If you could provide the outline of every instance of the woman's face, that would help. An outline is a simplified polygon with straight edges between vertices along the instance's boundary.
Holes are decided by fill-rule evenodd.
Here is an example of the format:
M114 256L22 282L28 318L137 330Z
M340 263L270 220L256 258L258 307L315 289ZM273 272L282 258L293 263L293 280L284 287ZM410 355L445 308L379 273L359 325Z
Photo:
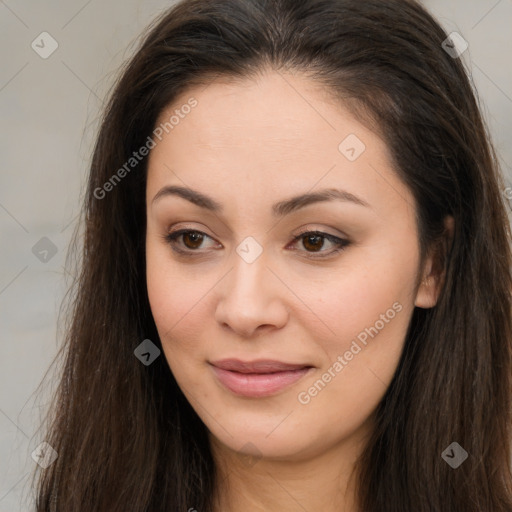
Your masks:
M160 116L159 125L174 117L149 155L147 187L147 285L150 303L166 359L179 386L216 441L233 450L259 456L292 459L317 454L362 433L395 373L413 308L433 306L432 294L424 283L417 291L420 264L413 196L394 173L385 143L340 106L331 101L320 86L298 75L269 72L255 81L233 83L214 81L205 88L191 88ZM269 360L295 366L285 368L274 365L217 367L211 364L230 359L248 363Z

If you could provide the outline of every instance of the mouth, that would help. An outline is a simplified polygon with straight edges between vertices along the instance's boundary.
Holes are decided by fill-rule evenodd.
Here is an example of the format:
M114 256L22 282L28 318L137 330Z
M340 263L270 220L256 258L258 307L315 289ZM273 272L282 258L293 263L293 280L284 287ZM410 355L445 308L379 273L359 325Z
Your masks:
M293 364L270 360L262 360L246 362L235 359L227 359L219 361L215 361L210 364L215 375L222 385L236 395L241 396L259 398L273 395L297 382L312 370L313 366L306 364Z

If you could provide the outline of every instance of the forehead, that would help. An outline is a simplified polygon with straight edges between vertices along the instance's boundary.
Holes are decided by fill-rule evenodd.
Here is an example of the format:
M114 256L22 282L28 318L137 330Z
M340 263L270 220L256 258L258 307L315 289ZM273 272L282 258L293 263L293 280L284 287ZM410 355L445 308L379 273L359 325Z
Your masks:
M183 93L166 109L161 114L157 124L163 124L177 110L193 97L197 102L197 106L188 114L181 119L179 124L186 128L175 126L172 131L176 142L186 142L198 145L206 145L230 148L240 148L242 141L245 145L254 144L265 144L265 148L279 150L285 148L287 142L294 144L300 141L304 150L317 148L322 140L325 146L337 147L339 132L349 125L354 129L367 131L362 124L356 127L359 123L346 111L340 103L335 102L329 92L325 87L302 74L267 70L254 77L242 79L214 79L205 85L192 87ZM193 139L189 136L193 130Z
M357 119L320 84L303 75L269 71L254 78L233 81L224 79L214 80L207 84L189 88L160 114L157 125L163 126L173 115L177 121L150 152L148 176L148 196L153 197L161 186L171 183L206 188L214 187L222 194L245 193L247 201L279 190L279 200L285 191L300 193L312 189L317 183L323 187L340 186L371 201L371 196L380 196L383 201L396 200L397 188L402 198L408 194L393 171L391 157L383 140ZM182 108L192 100L196 102L194 109ZM357 159L353 159L354 153L361 153Z

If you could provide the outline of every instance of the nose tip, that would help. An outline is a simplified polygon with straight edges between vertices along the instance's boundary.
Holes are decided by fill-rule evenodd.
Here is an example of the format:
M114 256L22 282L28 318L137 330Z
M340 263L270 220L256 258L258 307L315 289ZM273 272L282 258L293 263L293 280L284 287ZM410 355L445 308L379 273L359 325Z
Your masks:
M283 287L268 269L264 260L261 254L249 264L243 256L236 255L238 262L225 278L220 290L215 314L217 322L225 328L229 328L244 338L252 337L256 331L266 332L276 328L280 328L287 322L288 314L282 297ZM252 241L246 241L247 246L239 245L244 255L250 254L252 258L256 252ZM248 251L244 253L243 249L247 247Z

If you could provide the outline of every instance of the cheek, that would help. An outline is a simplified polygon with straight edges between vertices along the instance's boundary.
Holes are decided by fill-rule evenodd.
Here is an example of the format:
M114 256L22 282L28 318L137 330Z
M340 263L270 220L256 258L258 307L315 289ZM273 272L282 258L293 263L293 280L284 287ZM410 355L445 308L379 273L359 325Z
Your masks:
M146 261L147 291L153 317L166 355L173 354L174 359L183 357L195 351L200 339L199 335L201 323L197 321L197 314L201 315L202 299L209 288L207 279L195 278L183 272L179 265L171 261L171 256L165 248L157 247L155 242L148 242L146 248Z
M362 390L372 381L380 381L379 387L389 384L398 363L413 309L406 290L401 290L399 286L383 286L381 282L379 288L354 288L353 293L348 285L343 292L332 290L330 297L324 294L317 302L319 314L327 327L320 336L310 337L323 351L321 374L314 376L317 380L325 371L325 382L329 382L330 387L339 388L342 394L354 386ZM372 388L371 395L376 389Z
M323 364L310 379L304 381L298 389L295 398L298 410L302 413L295 416L295 420L310 418L314 423L315 436L319 443L336 440L353 432L365 422L381 401L392 380L397 368L403 348L411 313L412 307L392 300L393 294L384 293L384 288L381 295L369 292L367 296L363 293L352 301L341 303L328 309L333 314L328 321L336 334L313 340L320 345L324 354ZM314 418L323 418L316 422Z
M361 258L360 263L350 265L350 272L345 272L331 280L328 286L309 294L310 304L316 304L315 311L326 326L321 336L311 338L322 348L324 363L314 377L301 386L302 398L298 397L301 404L311 406L311 411L323 411L337 420L344 418L347 412L361 418L377 405L391 381L398 365L414 306L413 295L417 256L412 247L409 254L399 255L396 248L391 246L385 248L381 245L378 250L367 251L365 258ZM334 402L339 404L338 408L329 407Z
M352 265L349 272L345 271L338 276L334 275L322 289L312 289L308 294L308 302L325 325L324 348L331 358L349 350L353 339L359 339L363 344L366 339L373 339L371 335L378 335L382 344L386 343L387 333L392 341L407 329L410 315L414 306L414 280L416 268L414 258L408 262L391 256L385 257L381 252L381 256L373 261L370 257L362 260L364 264Z

